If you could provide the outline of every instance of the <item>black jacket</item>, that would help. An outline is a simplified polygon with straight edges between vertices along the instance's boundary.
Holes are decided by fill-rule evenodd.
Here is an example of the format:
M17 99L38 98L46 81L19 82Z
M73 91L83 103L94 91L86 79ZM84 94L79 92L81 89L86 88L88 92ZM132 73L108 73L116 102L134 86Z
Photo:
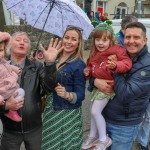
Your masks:
M48 91L52 91L54 89L55 83L55 77L53 77L53 73L55 73L55 71L56 67L48 66L44 68L42 63L36 61L32 61L27 58L26 59L24 69L23 69L21 77L20 87L24 89L25 90L24 107L19 110L18 111L20 115L21 117L22 115L22 121L20 122L15 122L11 120L4 116L4 114L5 110L3 106L0 107L1 114L1 119L3 123L3 129L8 131L15 132L27 132L37 128L41 126L42 124L41 113L42 115L41 104L41 98L43 94L43 90L44 91L47 89ZM49 89L45 88L47 83L51 83L51 87L50 84L48 87ZM45 75L46 73L49 78L45 78Z

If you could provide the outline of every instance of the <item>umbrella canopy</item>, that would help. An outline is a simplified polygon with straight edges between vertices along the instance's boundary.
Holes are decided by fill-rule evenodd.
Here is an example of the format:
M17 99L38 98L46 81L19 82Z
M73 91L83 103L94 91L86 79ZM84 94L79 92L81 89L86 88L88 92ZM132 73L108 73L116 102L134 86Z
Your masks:
M6 5L7 9L24 20L29 24L34 27L48 32L56 35L60 37L62 37L68 25L79 27L83 29L83 39L87 40L92 30L94 29L91 23L91 22L83 10L71 0L10 0L3 0Z

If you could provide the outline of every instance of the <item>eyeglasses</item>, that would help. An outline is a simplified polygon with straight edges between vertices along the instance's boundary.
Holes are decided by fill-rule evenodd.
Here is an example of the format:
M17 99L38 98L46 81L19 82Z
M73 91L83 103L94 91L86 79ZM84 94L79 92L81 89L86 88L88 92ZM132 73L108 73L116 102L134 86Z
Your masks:
M82 28L70 25L68 25L66 29L75 29L81 31L79 32L83 32L83 29Z

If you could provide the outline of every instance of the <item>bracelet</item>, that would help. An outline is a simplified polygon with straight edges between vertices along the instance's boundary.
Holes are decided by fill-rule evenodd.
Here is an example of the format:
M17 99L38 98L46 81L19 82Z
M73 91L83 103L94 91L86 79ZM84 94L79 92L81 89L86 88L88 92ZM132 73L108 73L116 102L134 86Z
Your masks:
M69 97L69 92L65 92L65 96L64 94L65 99L68 99Z
M68 96L66 98L67 100L72 101L72 97L70 92L67 92L66 96L68 93Z

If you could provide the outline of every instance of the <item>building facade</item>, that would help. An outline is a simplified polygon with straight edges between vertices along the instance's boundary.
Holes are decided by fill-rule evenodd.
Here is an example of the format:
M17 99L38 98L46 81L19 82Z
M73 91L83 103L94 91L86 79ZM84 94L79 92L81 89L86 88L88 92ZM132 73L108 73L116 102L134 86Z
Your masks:
M92 3L92 11L97 12L95 11L99 11L101 12L101 16L104 12L107 12L109 15L109 19L120 19L124 17L125 15L130 14L150 14L150 0L123 0L125 1L119 0L94 0ZM139 6L139 2L141 3ZM140 12L138 11L139 9L140 11Z

